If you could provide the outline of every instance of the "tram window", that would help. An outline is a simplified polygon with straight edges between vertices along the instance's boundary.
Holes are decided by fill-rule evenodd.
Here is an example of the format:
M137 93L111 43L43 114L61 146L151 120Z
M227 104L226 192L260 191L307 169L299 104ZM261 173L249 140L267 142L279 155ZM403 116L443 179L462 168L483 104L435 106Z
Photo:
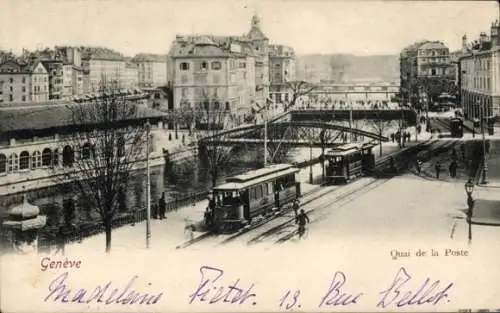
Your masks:
M272 194L273 192L273 184L272 183L268 183L268 194Z
M268 186L267 184L263 184L262 187L262 191L263 195L268 195Z
M256 188L251 188L250 191L250 198L252 199L256 199Z
M256 191L256 199L258 199L262 198L262 186L257 186Z

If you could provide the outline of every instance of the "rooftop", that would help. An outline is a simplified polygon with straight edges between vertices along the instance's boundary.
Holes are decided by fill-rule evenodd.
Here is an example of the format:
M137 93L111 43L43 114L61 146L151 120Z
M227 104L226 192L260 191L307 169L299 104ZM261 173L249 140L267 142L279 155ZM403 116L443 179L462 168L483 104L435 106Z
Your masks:
M87 104L78 104L71 102L50 103L45 106L39 105L28 105L16 107L6 107L0 108L0 132L14 132L40 130L72 126L77 126L79 123L74 120L72 116L75 108L79 106L89 105ZM164 115L160 112L149 108L145 106L136 105L138 111L136 115L133 119L158 118Z
M154 62L166 62L167 58L167 55L153 54L143 53L142 53L135 55L132 59L132 61L137 62L151 61Z

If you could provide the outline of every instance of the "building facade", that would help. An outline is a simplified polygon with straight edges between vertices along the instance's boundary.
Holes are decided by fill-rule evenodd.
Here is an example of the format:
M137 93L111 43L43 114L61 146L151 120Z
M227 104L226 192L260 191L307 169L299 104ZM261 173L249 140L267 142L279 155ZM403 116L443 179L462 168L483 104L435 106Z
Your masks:
M413 105L423 104L430 104L438 99L431 99L432 95L429 95L428 89L423 82L426 78L434 80L438 79L455 81L455 72L454 67L450 61L450 53L448 48L441 41L422 41L413 44L405 48L400 55L400 81L401 95L405 103L409 103Z
M237 43L232 43L225 47L219 45L213 40L207 36L186 37L178 37L170 52L171 63L169 65L174 104L173 109L188 109L192 108L204 110L208 109L223 110L235 113L242 108L240 104L252 101L255 94L252 85L248 86L248 81L255 81L254 59L243 52L245 48Z
M168 57L167 66L168 71L167 75L168 83L173 93L173 109L178 109L187 105L193 107L202 106L205 98L213 99L214 108L221 107L230 112L238 114L244 114L256 107L261 107L269 101L270 81L269 63L270 57L270 49L269 40L261 30L260 20L257 16L253 16L249 33L242 36L177 36L171 47ZM284 59L280 62L289 67L286 58L276 55L276 59ZM281 46L272 50L277 53L281 49L290 53L285 47Z
M310 94L304 97L308 101L315 103L319 103L327 106L336 105L370 105L374 104L389 105L396 96L400 89L398 84L393 82L363 83L356 84L321 82Z
M288 102L291 97L290 91L287 84L288 82L296 80L296 65L295 54L293 48L281 45L269 45L269 73L270 85L269 98L276 103L283 103Z
M470 44L464 43L464 52L460 59L460 93L461 103L465 116L470 119L480 119L483 117L491 121L496 120L500 114L500 38L499 34L500 28L498 21L492 23L489 36L482 32L479 39Z
M130 63L125 63L125 70L123 75L121 78L121 83L120 87L124 89L133 89L138 87L139 85L139 72L137 64L128 62Z
M126 70L126 61L123 55L115 51L104 48L85 48L84 52L82 53L83 83L84 94L94 93L98 93L102 88L104 86L112 88L126 88L122 86Z
M137 54L132 60L133 63L137 64L138 68L138 83L139 87L143 88L147 88L163 86L167 85L167 55L145 54Z
M29 101L34 102L43 102L49 100L49 76L47 71L40 61L35 61L31 64L24 65L14 61L8 61L0 65L0 102L6 103L13 102L25 102Z

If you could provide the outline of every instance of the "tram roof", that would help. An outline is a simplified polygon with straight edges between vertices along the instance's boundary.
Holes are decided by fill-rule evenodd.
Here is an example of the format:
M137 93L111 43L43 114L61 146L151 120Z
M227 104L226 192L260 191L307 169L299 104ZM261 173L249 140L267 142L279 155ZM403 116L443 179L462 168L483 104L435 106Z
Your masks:
M329 156L337 156L348 155L353 153L358 152L362 149L362 145L354 143L348 143L350 144L346 144L338 146L327 151L326 155Z
M229 181L221 185L214 187L214 191L220 190L233 191L238 190L245 189L251 186L265 182L279 177L299 172L299 169L290 165L289 167L285 169L280 171L276 171L272 172L267 175L262 175L250 180L244 181Z
M289 164L274 164L263 168L249 171L243 174L242 174L227 178L226 182L245 182L251 180L274 173L288 169L293 167L293 165Z

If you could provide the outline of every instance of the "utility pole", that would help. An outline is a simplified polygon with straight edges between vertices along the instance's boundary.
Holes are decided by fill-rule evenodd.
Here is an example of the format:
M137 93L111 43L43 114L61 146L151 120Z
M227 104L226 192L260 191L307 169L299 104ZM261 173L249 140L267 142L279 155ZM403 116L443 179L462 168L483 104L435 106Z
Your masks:
M146 128L147 140L146 138L147 144L146 142L147 149L146 153L147 153L146 167L147 171L146 194L146 218L147 216L146 225L146 248L149 249L150 247L151 228L150 230L151 207L150 182L150 164L149 160L150 156L150 126L149 119L146 123Z
M487 184L487 166L486 147L485 129L484 124L486 119L485 116L485 112L484 107L485 103L483 99L481 107L481 127L483 146L483 175L482 184Z
M267 103L264 108L264 167L268 166L267 165Z

